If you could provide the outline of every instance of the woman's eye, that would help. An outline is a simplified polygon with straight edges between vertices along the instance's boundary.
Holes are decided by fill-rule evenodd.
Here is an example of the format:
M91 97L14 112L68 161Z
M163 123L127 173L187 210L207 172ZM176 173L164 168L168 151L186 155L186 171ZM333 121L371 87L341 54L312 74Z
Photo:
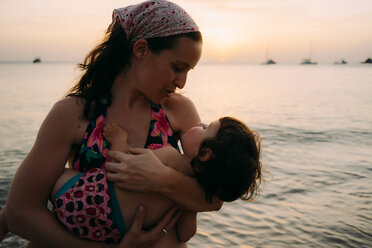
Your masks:
M178 73L181 72L182 72L183 69L179 67L175 66L173 66L173 70Z

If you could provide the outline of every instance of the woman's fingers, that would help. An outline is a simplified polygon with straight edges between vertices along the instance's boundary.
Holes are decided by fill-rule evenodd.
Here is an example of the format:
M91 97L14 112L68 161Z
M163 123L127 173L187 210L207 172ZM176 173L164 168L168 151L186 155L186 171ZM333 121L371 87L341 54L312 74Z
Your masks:
M149 247L156 243L156 241L160 239L164 234L163 229L168 230L173 226L175 222L174 219L177 218L177 213L175 214L178 208L174 207L170 208L164 217L158 223L155 227L148 231L143 231L142 227L145 216L145 208L142 206L140 206L137 211L132 225L130 229L126 234L121 241L119 245L120 248L142 248Z
M142 206L140 206L137 211L132 225L131 230L135 232L140 232L142 231L142 227L144 219L146 214L145 212L145 208Z
M158 223L158 224L149 231L149 234L155 235L163 234L163 229L168 230L173 227L173 226L177 220L180 216L180 214L177 218L178 213L176 212L178 209L178 207L174 206L170 208L166 214Z
M130 152L132 154L137 155L145 153L147 150L148 152L148 149L142 148L128 148L128 152Z
M127 154L115 151L108 151L107 153L114 161L106 162L106 166L108 178L111 181L115 181L118 187L136 191L145 192L156 191L154 192L160 192L164 175L168 175L166 171L170 169L164 165L156 155L150 149L134 148L129 149L134 154Z
M140 248L147 247L155 243L156 242L147 238L146 237L146 233L142 231L142 226L145 216L145 210L143 206L140 206L137 211L134 220L130 229L124 236L121 241L119 245L120 248Z
M118 172L122 169L123 164L118 163L114 162L106 162L105 165L105 167L108 171L117 173Z
M123 161L125 158L127 154L126 154L122 152L110 150L108 152L107 150L107 155L112 159L114 159L118 161Z
M179 209L177 209L177 210L174 214L171 219L166 225L164 228L164 229L168 231L169 230L174 226L177 221L181 216L183 213L183 211Z
M121 180L121 178L119 174L118 173L114 173L109 171L107 171L107 177L109 181L116 182L120 182Z

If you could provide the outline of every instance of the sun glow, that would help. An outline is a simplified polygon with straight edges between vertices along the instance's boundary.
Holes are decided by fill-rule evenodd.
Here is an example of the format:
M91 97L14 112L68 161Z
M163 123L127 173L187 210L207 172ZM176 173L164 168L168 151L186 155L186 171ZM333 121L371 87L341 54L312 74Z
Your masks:
M238 49L244 45L247 41L242 39L237 30L233 29L227 29L222 27L220 28L215 28L206 30L203 34L205 52L211 55L212 54L220 62L224 62L228 61L230 55L236 53Z
M357 63L371 56L372 50L372 29L372 1L361 0L355 5L352 1L340 0L336 6L333 0L322 0L304 1L288 0L284 1L260 0L245 1L241 0L186 0L172 0L184 8L193 18L199 26L204 40L202 60L206 62L243 62L256 63L263 62L268 55L280 63L298 63L309 54L310 41L312 41L312 55L317 62L332 62L341 58ZM106 1L91 0L87 6L86 1L76 0L61 1L49 0L47 6L39 0L2 0L0 6L0 28L2 32L0 39L0 60L6 61L25 60L29 61L36 56L42 57L44 61L80 61L91 48L102 38L103 34L111 20L112 9L141 1L140 0Z

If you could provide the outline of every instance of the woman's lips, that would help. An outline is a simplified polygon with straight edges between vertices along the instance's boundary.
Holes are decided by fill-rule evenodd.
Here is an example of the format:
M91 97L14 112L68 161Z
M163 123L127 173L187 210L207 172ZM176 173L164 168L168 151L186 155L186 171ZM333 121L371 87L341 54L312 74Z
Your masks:
M166 89L168 96L172 95L173 93L174 95L175 90L176 89Z

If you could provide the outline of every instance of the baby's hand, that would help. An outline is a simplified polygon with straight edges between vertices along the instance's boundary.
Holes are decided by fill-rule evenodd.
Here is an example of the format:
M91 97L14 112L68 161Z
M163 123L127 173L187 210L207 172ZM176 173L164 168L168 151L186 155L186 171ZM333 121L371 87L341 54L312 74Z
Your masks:
M127 141L128 135L127 131L121 128L115 123L106 123L103 129L103 134L106 140L112 145L111 149L119 151L126 152Z

